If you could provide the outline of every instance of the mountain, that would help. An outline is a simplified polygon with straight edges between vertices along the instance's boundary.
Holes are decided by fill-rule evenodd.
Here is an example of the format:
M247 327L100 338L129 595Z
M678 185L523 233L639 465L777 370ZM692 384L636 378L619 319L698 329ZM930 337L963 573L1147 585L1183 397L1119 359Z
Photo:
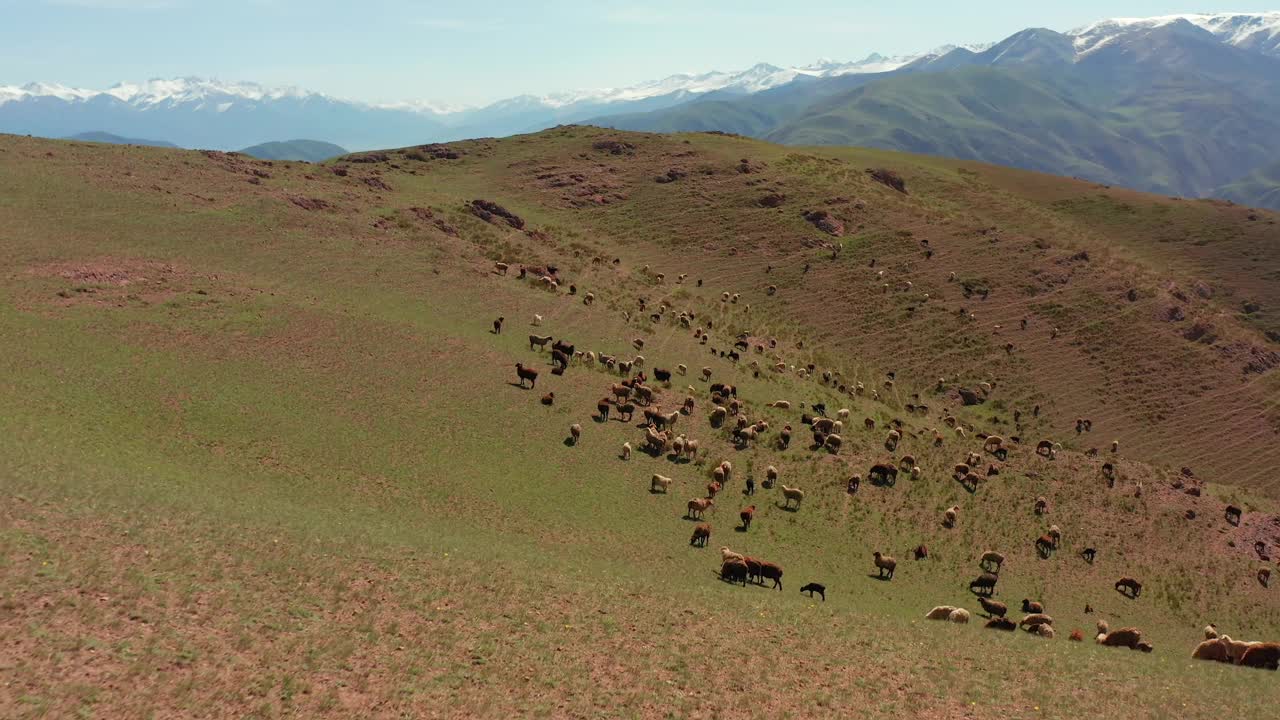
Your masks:
M292 140L264 143L242 149L240 153L259 159L272 160L319 162L347 154L347 150L331 143L309 140Z
M724 130L789 144L860 145L986 161L1171 194L1203 196L1270 159L1280 158L1280 59L1263 40L1280 24L1280 14L1233 19L1223 16L1180 16L1144 22L1109 21L1064 34L1045 29L1026 29L988 48L929 54L886 74L860 77L855 87L837 85L842 79L823 79L709 105L690 103L660 112L596 118L594 123L634 131Z
M111 144L139 145L157 147L175 148L180 147L172 143L124 137L104 132L85 132L69 136L65 139L89 142L95 142Z
M1209 193L1210 196L1227 199L1250 207L1261 207L1280 210L1280 161L1259 169L1244 177L1216 188Z

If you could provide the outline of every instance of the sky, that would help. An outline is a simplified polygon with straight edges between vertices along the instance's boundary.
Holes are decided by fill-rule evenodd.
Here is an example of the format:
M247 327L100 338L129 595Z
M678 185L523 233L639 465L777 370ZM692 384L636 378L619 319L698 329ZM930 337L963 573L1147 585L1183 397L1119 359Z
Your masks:
M463 2L420 0L0 0L0 86L39 81L102 89L121 81L192 76L305 88L343 98L375 102L419 100L458 105L476 105L518 95L589 88L620 87L681 72L744 69L760 61L782 66L807 64L817 59L856 60L876 51L889 56L924 51L940 45L996 41L1029 26L1064 31L1108 17L1140 17L1188 12L1258 11L1280 9L1280 0L1264 3L1198 1L1196 8L1142 0L1079 0L1045 3L1017 0L933 0L856 2L833 0L656 0L648 2L553 0L487 0Z

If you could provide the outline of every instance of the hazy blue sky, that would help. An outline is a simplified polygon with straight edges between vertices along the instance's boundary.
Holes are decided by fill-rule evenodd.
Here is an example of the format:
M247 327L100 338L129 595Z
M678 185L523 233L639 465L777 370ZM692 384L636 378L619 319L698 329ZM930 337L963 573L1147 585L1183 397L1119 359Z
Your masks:
M546 0L479 0L467 3L419 0L0 0L0 85L40 80L86 87L105 87L118 81L192 75L305 87L343 97L376 101L423 99L460 103L478 103L524 93L626 85L679 72L742 69L762 60L779 65L808 63L820 57L855 60L875 51L888 55L920 51L946 43L992 42L1031 25L1064 31L1097 19L1191 12L1275 10L1274 4L1198 0L1195 8L1145 0L1081 0L1047 3L1018 0L935 0L852 2L833 0L660 0L645 2Z

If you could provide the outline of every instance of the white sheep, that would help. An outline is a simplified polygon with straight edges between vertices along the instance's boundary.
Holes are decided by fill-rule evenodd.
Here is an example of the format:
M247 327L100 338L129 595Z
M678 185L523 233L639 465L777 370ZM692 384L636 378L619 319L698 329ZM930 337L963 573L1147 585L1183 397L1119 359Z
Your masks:
M534 314L532 324L534 326L541 326L543 322L543 316L539 314Z
M632 445L628 442L624 442L622 448L622 452L621 456L623 460L630 460L632 452Z
M687 374L687 366L684 364L677 364L677 370L682 376Z
M584 305L591 306L596 298L592 292L587 292L583 297Z
M778 400L770 404L770 407L781 409L790 409L791 405L789 401L782 400Z
M726 546L722 546L720 550L722 557L722 563L734 560L746 562L744 556L731 550Z
M850 414L850 410L846 408L838 409L837 418L842 421L848 420Z
M947 527L954 527L957 521L959 509L958 506L953 506L944 511L944 525Z
M970 619L970 614L968 610L963 608L955 608L949 615L947 619L950 622L958 624L967 624Z
M793 488L782 484L781 489L785 499L784 507L789 507L791 502L794 500L798 509L804 497L804 492L799 488Z
M652 476L651 481L651 491L656 492L659 488L664 494L668 492L669 488L673 482L673 478L654 473Z
M932 609L926 614L925 619L932 620L948 620L952 613L958 609L956 607L943 605L944 606L937 606Z

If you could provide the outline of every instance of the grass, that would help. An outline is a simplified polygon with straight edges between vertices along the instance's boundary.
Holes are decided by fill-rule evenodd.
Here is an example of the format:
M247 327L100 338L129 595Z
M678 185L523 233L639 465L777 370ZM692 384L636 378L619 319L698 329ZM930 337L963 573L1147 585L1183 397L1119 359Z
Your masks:
M1169 487L1170 472L1125 454L1117 491L1102 492L1095 462L1069 451L1053 464L1020 452L973 496L946 475L971 442L904 442L927 471L923 479L846 495L845 479L884 457L883 430L861 431L862 416L928 429L949 404L963 420L1002 431L1021 396L970 409L930 394L931 375L901 369L894 389L883 388L884 347L851 313L825 329L795 286L835 293L864 263L848 255L829 263L792 216L745 209L763 184L786 184L789 197L822 199L837 183L882 215L867 215L867 251L885 257L882 243L913 242L958 200L928 188L948 177L942 165L906 172L911 199L880 190L828 158L787 159L766 145L748 145L768 178L730 171L680 189L680 205L652 180L620 183L627 200L578 208L522 173L611 173L575 154L597 131L573 129L507 141L463 144L468 160L382 174L395 191L372 191L310 166L278 164L260 187L218 157L4 139L0 222L13 240L1 245L0 382L0 513L0 663L12 692L0 693L0 716L496 716L719 717L747 704L761 716L796 717L822 710L883 716L1061 717L1118 712L1150 717L1259 713L1276 700L1272 675L1186 660L1206 620L1246 637L1274 638L1280 615L1254 581L1245 535L1262 529L1275 500L1255 482L1245 528L1225 533L1217 496L1193 499ZM780 397L852 409L845 450L836 458L810 453L801 431L790 449L731 450L726 432L708 428L706 383L678 376L661 401L670 408L692 383L698 410L677 424L706 447L698 463L615 455L637 429L586 418L615 375L576 366L560 379L543 370L535 392L513 388L515 361L547 367L525 342L531 314L545 316L544 331L586 347L623 354L638 335L651 365L707 365L776 430L799 414L763 407ZM1090 628L1096 617L1140 626L1159 648L1152 656L920 621L934 603L975 605L963 590L988 546L1011 556L997 597L1043 599L1062 628ZM741 329L777 335L787 361L841 368L884 396L847 398L790 374L754 377L706 351ZM709 550L690 549L683 502L702 493L710 467L728 456L742 477L773 464L808 493L799 513L781 510L776 490L742 498L740 479L719 496ZM782 563L785 592L730 588L713 578L720 544ZM531 264L550 261L599 299L594 307L490 272L493 255ZM925 305L909 323L953 364L990 358L988 337L973 337L961 355L942 345L957 321ZM715 335L705 347L673 321L622 316L644 297L694 309ZM475 196L497 199L550 236L541 240L481 223L460 208ZM388 210L430 205L461 231L456 239L422 223L374 229ZM637 137L639 177L681 160L682 140ZM744 155L742 140L708 137L689 143L713 168ZM852 285L827 308L887 312L878 290ZM1036 560L1030 543L1049 520L1063 525L1066 544L1053 560ZM1084 293L1052 301L1092 322L1109 306ZM892 584L867 578L877 548L900 558ZM656 285L639 271L644 264L694 275L680 288ZM781 292L774 302L753 287L760 263L773 261ZM1148 588L1138 603L1109 589L1120 574L1140 576ZM750 533L735 533L736 505L760 508ZM287 196L329 198L337 211L303 211ZM933 418L904 416L916 388L934 408ZM812 602L796 589L812 579L828 585L828 602ZM670 496L646 492L652 472L677 478ZM964 274L991 282L997 302L1005 275L971 266ZM921 213L911 239L880 225ZM1035 357L1019 373L1057 392ZM943 508L961 506L958 528L939 527ZM1093 567L1074 556L1087 543L1102 548ZM1049 496L1051 517L1033 516L1031 498ZM585 427L579 447L563 443L572 422ZM738 306L719 302L722 287L745 292ZM906 560L919 542L930 545L930 561ZM940 297L956 289L913 274ZM502 336L488 332L495 315L509 319ZM795 257L811 257L816 269L802 274Z

